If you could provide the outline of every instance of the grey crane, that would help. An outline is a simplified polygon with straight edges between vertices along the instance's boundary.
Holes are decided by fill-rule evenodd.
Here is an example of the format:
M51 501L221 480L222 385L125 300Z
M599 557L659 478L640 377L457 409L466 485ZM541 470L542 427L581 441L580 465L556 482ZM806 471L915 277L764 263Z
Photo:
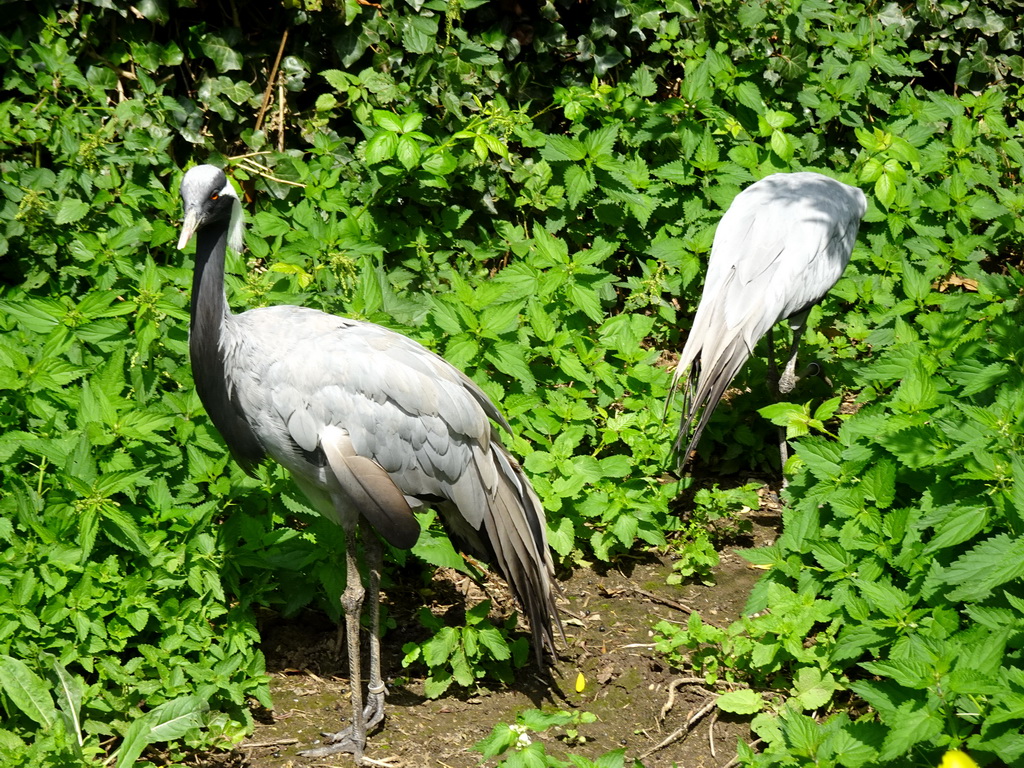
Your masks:
M194 234L196 241L189 347L195 383L206 411L240 465L249 473L268 456L281 463L320 513L343 528L346 542L346 586L343 597L352 696L352 724L329 737L325 745L303 753L314 757L349 751L362 764L367 731L383 719L385 688L381 675L378 598L382 553L378 535L396 548L412 548L421 530L412 511L430 505L436 507L454 541L466 552L492 563L505 579L529 618L538 665L542 667L544 650L554 650L551 616L562 632L555 605L553 564L547 543L544 510L520 467L502 445L493 421L509 432L507 421L479 387L459 370L411 339L382 327L297 306L274 306L232 314L223 289L226 247L241 251L243 227L241 202L223 171L209 164L189 169L180 185L185 217L178 246L183 250ZM367 698L362 701L359 619L364 597L368 597L371 623ZM362 585L357 557L357 536L362 542L368 569L368 591Z
M670 398L684 377L684 410L675 447L677 452L689 436L685 450L679 454L680 471L685 467L718 402L763 335L768 335L770 372L780 396L791 392L798 379L795 369L798 343L804 331L808 312L835 285L848 264L867 205L863 191L815 172L776 173L754 183L739 193L721 219L715 235L700 303L673 377ZM781 378L775 369L772 326L787 318L793 330L793 344ZM784 432L779 439L783 466L788 456Z

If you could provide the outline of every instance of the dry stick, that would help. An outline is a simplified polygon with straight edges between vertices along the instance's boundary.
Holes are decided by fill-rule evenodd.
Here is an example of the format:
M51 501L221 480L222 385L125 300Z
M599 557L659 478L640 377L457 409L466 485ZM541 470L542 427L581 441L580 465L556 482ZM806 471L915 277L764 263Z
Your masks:
M650 600L689 614L694 613L694 609L678 601L663 597L652 592L636 587L625 587L627 588L613 590L609 589L604 590L609 594L626 591L634 593Z
M264 742L242 743L244 744L239 745L241 749L257 749L289 745L297 743L299 740L295 738L286 738L277 740Z
M714 709L718 696L711 698L696 712L688 719L684 726L678 729L656 746L641 754L639 759L643 760L655 752L660 750L681 739L695 726L697 722Z
M279 82L278 87L278 151L283 153L285 148L285 103L284 92L285 90L283 82Z
M258 113L254 130L260 130L268 105L274 82L276 78L288 35L287 27L283 33L279 47L263 96L261 107Z
M274 176L270 169L251 160L246 159L239 162L239 165L244 166L246 170L275 182L300 188L304 188L306 185L302 183L279 178ZM343 633L343 627L341 627L338 632Z
M714 739L714 728L717 721L719 713L717 709L712 715L710 722L708 734L709 740L709 747L712 757L713 758L717 758Z
M659 727L674 706L675 699L678 688L682 685L687 684L693 684L702 685L706 682L703 678L691 677L683 677L673 680L669 685L668 694L668 698L659 715L658 720Z

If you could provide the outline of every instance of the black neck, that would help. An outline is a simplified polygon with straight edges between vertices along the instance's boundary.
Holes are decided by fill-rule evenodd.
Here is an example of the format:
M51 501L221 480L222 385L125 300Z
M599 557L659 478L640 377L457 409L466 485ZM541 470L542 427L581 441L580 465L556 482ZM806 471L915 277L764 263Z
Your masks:
M191 310L190 353L194 378L201 398L213 417L213 400L224 402L227 397L221 341L223 327L228 315L224 290L224 270L227 235L227 226L219 221L199 229L196 235L195 271L193 281Z
M193 278L191 312L192 339L208 339L213 342L214 350L219 340L224 316L228 314L224 290L224 273L228 225L218 222L199 229L196 235L195 269Z
M238 462L248 471L263 458L263 451L258 440L229 392L223 335L225 327L231 323L233 318L227 306L224 290L224 274L228 223L217 221L200 228L196 234L195 268L192 291L191 322L189 341L191 365L196 388L204 407Z

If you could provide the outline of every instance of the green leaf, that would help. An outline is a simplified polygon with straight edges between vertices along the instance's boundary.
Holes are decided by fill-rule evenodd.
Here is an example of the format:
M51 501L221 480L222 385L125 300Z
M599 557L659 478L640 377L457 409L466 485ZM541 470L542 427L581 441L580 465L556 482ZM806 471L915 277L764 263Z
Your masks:
M53 667L58 680L56 692L57 705L64 720L66 732L73 737L75 743L81 746L84 742L84 735L82 731L81 710L85 687L81 678L71 675L59 661L54 661Z
M878 436L878 442L891 452L905 465L914 469L930 465L934 460L942 440L934 428L928 426L910 427L892 434Z
M386 131L400 134L405 132L404 127L403 119L394 113L383 110L374 110L373 113L375 123Z
M592 320L596 323L600 323L605 318L601 308L601 303L599 295L597 291L591 288L575 283L569 283L566 287L566 291L568 298L572 301L576 308L582 311Z
M916 700L907 702L899 707L889 722L889 728L879 756L881 760L893 760L909 752L915 744L928 741L942 733L944 726L943 718L940 714Z
M458 641L458 633L454 628L445 626L423 645L423 657L428 666L432 668L441 666L448 662L455 651Z
M83 218L89 211L90 207L84 201L72 198L63 198L61 202L54 220L56 225L60 226L76 222Z
M503 341L497 341L484 356L489 361L499 370L521 383L525 391L529 392L534 390L536 386L534 377L525 359L525 350L518 345Z
M886 509L893 503L896 493L895 483L896 479L896 465L888 460L881 460L867 468L861 479L861 485L866 495L874 500L880 509Z
M432 670L430 674L424 682L424 692L427 697L434 700L444 694L446 690L450 687L454 679L451 672L442 670Z
M765 703L760 693L750 689L742 689L721 694L716 701L717 706L721 711L742 715L748 715L763 711Z
M45 728L52 728L58 716L48 685L22 661L8 655L0 655L0 687L15 707L32 720Z
M927 543L924 553L930 555L940 550L956 546L968 541L980 532L985 526L989 519L987 507L979 506L968 506L957 504L947 508L948 512L945 518L936 528L935 535Z
M212 34L205 34L200 38L199 45L204 54L213 61L218 72L222 73L234 70L241 70L243 65L243 58L241 54L229 46L223 37Z
M567 518L563 517L558 522L553 524L549 522L547 533L548 543L561 557L566 557L572 552L575 545L575 531L571 521Z
M420 146L417 140L410 136L401 136L398 141L396 151L396 155L400 163L409 171L418 164L421 154Z
M942 579L947 584L957 586L947 596L950 601L985 599L998 587L1011 581L1024 578L1024 538L1013 537L1005 533L1001 533L980 543L962 555L943 571Z
M639 521L637 517L627 514L620 514L613 522L610 529L625 549L631 548L635 540L639 525Z
M823 674L820 670L805 667L798 670L793 685L796 700L804 710L816 710L826 705L831 699L834 692L842 688L830 673Z
M438 28L438 18L423 16L400 16L400 26L402 30L402 45L409 52L419 54L427 54L434 50L436 44L435 39Z
M365 158L367 163L374 164L384 162L391 159L395 154L398 148L399 138L396 134L385 130L381 130L368 140L365 147Z
M151 744L170 741L183 737L188 731L198 728L201 724L201 716L204 706L198 697L189 695L168 701L133 721L125 732L123 741L116 754L117 759L116 768L127 768L134 765L144 749Z
M487 627L480 630L478 634L478 642L488 650L492 658L498 661L503 661L511 658L511 653L508 644L497 628L491 627Z
M582 141L559 135L549 135L541 152L542 157L550 162L565 161L570 161L574 162L582 160L586 157L586 150Z
M567 198L573 208L578 207L583 198L596 187L596 181L591 169L576 165L572 165L565 169L565 185Z
M420 166L426 171L436 176L447 176L455 170L458 164L457 159L449 152L445 150L431 149Z
M440 568L451 568L461 572L467 572L466 564L462 557L455 550L447 536L431 530L423 530L416 543L411 550L413 554L431 565Z

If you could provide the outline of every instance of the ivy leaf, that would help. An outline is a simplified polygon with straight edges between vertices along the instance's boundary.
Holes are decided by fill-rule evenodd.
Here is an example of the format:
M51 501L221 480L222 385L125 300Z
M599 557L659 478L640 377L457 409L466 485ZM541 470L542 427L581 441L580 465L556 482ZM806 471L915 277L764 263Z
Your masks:
M213 61L218 72L222 73L234 70L242 70L243 56L228 44L223 37L212 34L206 34L200 39L199 44L202 52Z

